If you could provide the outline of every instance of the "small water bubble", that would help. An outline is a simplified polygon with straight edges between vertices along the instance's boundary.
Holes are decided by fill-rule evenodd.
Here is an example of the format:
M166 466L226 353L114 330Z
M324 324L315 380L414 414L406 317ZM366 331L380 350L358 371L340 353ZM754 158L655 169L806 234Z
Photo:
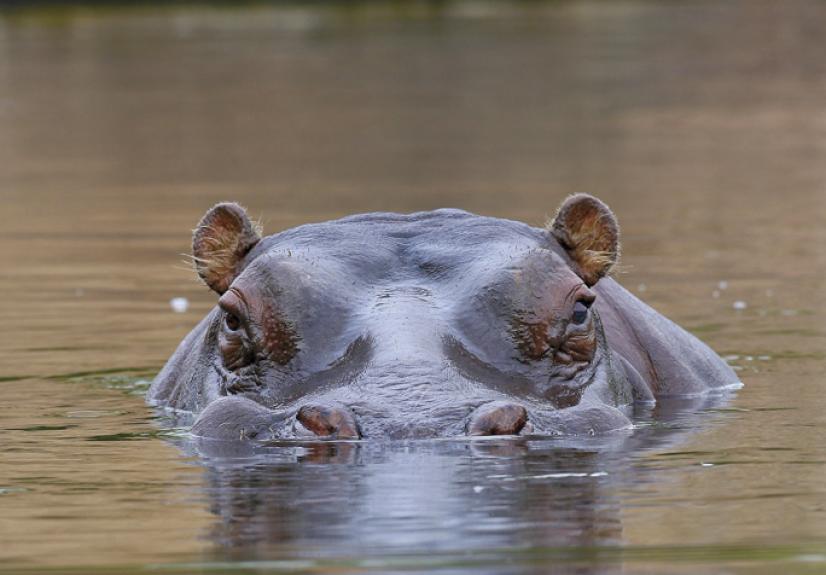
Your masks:
M481 493L486 488L483 486L477 485L473 487L474 494L475 493Z
M717 290L713 290L712 293L712 298L717 299L719 299L720 295L720 292Z
M638 292L643 293L647 291L647 285L643 283L640 283L637 287Z
M767 355L759 355L761 356L757 356L757 359L761 361L767 361L771 360L771 356Z
M724 280L720 280L717 285L718 285L718 289L723 291L727 289L728 287L728 281Z
M826 556L819 554L803 554L795 557L795 560L806 563L820 563L826 561Z
M735 300L732 305L733 309L740 311L745 310L748 306L748 305L745 301L739 300Z
M169 302L171 309L176 313L184 313L188 310L189 302L187 298L183 297L173 297Z
M715 465L712 463L701 462L700 465L703 467L712 467Z
M745 360L748 361L753 361L754 359L754 357L752 356L745 356Z

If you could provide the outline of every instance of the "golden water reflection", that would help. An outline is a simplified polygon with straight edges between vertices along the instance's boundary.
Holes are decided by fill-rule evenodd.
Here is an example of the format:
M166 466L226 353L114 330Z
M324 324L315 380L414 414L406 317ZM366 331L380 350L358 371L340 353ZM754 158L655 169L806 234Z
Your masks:
M826 226L826 61L819 27L826 15L822 2L580 2L515 4L447 3L443 10L396 14L380 8L353 12L325 8L179 9L61 13L61 17L0 16L0 318L0 385L4 391L0 469L0 560L11 566L135 565L330 555L401 553L499 543L508 551L520 546L629 546L703 550L712 569L717 561L741 569L720 547L743 546L755 572L768 572L758 550L786 545L784 570L804 570L796 545L821 546L824 532L823 441L824 302ZM214 301L182 261L193 225L212 202L239 200L272 231L363 210L415 211L447 206L540 224L572 191L596 194L613 206L623 228L621 283L710 343L738 368L747 386L733 402L674 442L591 456L591 463L570 463L571 452L545 447L503 458L422 452L420 491L404 492L393 483L412 461L394 453L386 462L360 451L364 474L330 461L313 469L302 455L275 463L287 487L269 473L202 463L202 457L159 436L139 394L111 388L149 378ZM480 473L516 477L577 467L603 475L560 485L488 480L479 499L470 484ZM299 489L298 527L275 513L283 495L307 482L334 501L320 534L308 493ZM357 518L372 517L393 537L359 547L347 535L379 536ZM348 508L317 470L354 482ZM670 555L635 561L629 551L628 568L657 573ZM476 522L456 526L428 500ZM169 299L187 297L190 311L173 314ZM277 499L258 502L256 488ZM540 553L539 566L560 558ZM240 505L249 523L234 521ZM93 375L46 379L82 371Z

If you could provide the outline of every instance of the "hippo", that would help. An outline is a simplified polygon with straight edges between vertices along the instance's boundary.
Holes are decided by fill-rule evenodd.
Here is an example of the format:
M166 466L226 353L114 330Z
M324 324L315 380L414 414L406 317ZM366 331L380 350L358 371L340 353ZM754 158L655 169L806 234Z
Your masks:
M741 385L732 369L706 345L641 301L609 276L620 255L619 227L615 215L602 201L585 193L568 197L545 228L448 208L411 214L371 213L304 225L265 237L238 203L220 203L209 209L193 232L192 257L199 278L219 296L217 304L189 333L154 380L146 397L151 404L193 414L192 435L205 439L273 441L444 438L487 436L579 436L631 428L634 404L654 404L660 397L701 395Z

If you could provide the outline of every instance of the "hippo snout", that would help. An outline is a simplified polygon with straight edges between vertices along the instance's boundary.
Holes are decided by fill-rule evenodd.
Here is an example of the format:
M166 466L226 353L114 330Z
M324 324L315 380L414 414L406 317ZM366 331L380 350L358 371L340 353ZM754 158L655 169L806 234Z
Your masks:
M362 439L364 435L359 425L357 415L349 408L341 404L313 403L302 406L295 415L293 426L293 433L296 438L333 439ZM493 401L483 404L474 410L468 418L464 433L469 436L516 435L530 427L526 407L506 401Z
M303 405L296 413L293 424L293 433L296 438L331 439L347 439L356 440L364 437L355 414L350 408L339 404L317 403ZM506 401L493 401L483 404L474 410L468 418L465 433L469 436L492 436L517 435L530 428L528 413L525 407Z
M520 405L504 401L494 401L481 406L472 413L468 421L467 432L468 436L517 435L525 428L528 421L528 414L526 409Z
M351 410L343 406L319 404L309 404L300 408L295 416L294 431L295 435L300 438L309 437L315 437L333 439L360 439L362 435L358 426L355 416Z

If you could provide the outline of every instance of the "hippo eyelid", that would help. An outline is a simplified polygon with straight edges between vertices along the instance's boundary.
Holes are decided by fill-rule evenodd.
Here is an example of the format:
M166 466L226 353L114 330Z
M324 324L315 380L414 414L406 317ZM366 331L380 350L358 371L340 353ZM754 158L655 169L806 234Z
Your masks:
M583 283L576 286L569 292L568 297L573 297L575 301L574 303L581 302L588 307L592 305L596 298L596 294Z
M218 301L218 305L225 313L233 315L239 318L243 318L246 314L246 310L248 306L243 294L235 288L230 288Z

